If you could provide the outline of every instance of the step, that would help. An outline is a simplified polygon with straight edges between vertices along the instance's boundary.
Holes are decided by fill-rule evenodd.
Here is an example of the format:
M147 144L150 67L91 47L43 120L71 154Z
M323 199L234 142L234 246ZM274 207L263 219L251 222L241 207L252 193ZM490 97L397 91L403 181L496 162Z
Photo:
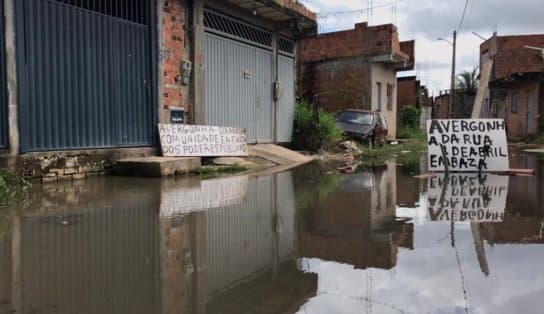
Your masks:
M201 157L143 157L141 158L132 158L122 159L117 162L114 169L114 173L118 175L127 176L150 177L157 177L170 176L188 173L195 170L201 166Z

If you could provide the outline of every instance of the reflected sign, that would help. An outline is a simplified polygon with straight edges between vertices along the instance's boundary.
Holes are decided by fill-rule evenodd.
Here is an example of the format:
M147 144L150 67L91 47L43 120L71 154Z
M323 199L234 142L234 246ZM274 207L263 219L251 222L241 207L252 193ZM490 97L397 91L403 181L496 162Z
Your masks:
M427 203L428 209L427 211L429 220L433 221L484 222L499 222L503 221L508 191L509 177L489 174L441 174L430 179L428 183Z

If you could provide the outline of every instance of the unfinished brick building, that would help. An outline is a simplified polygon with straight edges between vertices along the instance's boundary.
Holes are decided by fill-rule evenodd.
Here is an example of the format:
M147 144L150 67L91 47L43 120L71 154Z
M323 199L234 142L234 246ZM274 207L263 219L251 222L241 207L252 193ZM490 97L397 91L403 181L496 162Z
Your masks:
M504 118L507 122L509 139L539 134L544 124L544 117L540 116L544 108L544 54L539 50L526 47L528 46L544 48L544 34L537 35L505 36L494 36L480 46L480 64L491 58L494 62L489 85L490 91L487 101L487 116Z
M348 108L353 108L379 110L385 113L389 128L388 138L394 138L396 134L396 116L397 110L396 75L397 71L411 70L414 66L415 41L399 42L396 25L390 24L375 26L369 26L365 23L359 23L351 30L323 34L299 40L298 52L299 70L298 95L311 102L317 94L320 106L326 110L332 112Z

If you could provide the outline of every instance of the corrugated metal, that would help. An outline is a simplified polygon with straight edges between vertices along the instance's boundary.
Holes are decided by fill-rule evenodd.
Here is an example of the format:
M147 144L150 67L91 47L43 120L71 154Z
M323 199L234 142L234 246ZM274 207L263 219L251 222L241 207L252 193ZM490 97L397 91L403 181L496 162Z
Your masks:
M5 51L5 28L4 5L4 1L0 0L0 148L6 148L8 145L8 121L7 98L6 74Z
M11 290L12 280L12 267L11 260L12 262L11 247L11 238L9 235L5 235L2 237L0 237L0 313L7 313L11 310L12 288Z
M54 214L40 217L24 218L22 224L22 235L23 313L38 312L71 313L131 313L160 313L159 224L155 200L138 199L124 206L108 207L69 214Z
M256 102L257 108L256 112L257 116L256 119L257 123L256 125L258 142L273 142L273 130L272 126L273 122L273 118L272 79L273 57L272 52L260 49L256 49L256 68L255 72L256 88Z
M295 105L295 76L294 59L279 54L278 59L278 77L284 92L278 104L277 113L277 121L276 136L278 142L291 142L293 128L293 124Z
M250 183L247 196L243 204L207 212L207 220L208 294L213 295L240 283L240 281L260 271L271 269L274 262L274 249L275 245L274 226L274 207L273 178L270 176L257 179ZM291 242L290 251L294 251L294 242Z
M17 18L18 58L21 146L22 152L95 148L149 146L153 144L153 133L154 109L151 93L149 27L129 21L53 1L37 0L25 0L16 2Z
M205 124L212 125L238 127L246 127L248 142L272 142L273 103L272 98L272 73L273 61L271 52L213 34L206 33L206 93Z
M293 180L292 172L284 172L276 175L276 207L277 217L276 228L279 232L278 247L278 255L281 262L292 258L294 254L295 232L295 200Z

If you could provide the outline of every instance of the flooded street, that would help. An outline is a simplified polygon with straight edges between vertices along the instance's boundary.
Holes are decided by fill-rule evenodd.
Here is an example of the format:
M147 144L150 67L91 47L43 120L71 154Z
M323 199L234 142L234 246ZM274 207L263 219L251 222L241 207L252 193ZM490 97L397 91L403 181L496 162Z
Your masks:
M439 177L423 180L413 178L425 164L419 160L357 170L353 175L341 175L314 162L283 173L205 179L147 179L100 177L60 184L34 186L22 214L2 213L0 220L0 313L308 313L542 313L544 287L544 161L537 155L514 153L511 157L512 167L537 169L536 177L461 176Z

